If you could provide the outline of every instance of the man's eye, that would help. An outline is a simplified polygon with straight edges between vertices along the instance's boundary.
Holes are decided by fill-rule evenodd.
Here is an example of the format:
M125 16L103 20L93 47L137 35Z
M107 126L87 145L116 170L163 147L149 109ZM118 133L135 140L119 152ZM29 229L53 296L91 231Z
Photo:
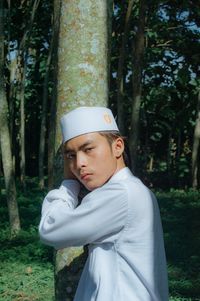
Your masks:
M89 147L85 149L86 154L87 153L90 153L94 148L95 147Z
M71 160L75 158L75 154L71 153L67 153L66 156L67 159Z

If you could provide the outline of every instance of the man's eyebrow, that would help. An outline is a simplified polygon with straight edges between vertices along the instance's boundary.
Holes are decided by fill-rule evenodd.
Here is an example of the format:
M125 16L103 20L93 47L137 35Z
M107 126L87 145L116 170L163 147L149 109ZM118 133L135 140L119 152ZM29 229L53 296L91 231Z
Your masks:
M83 149L94 142L93 140L89 140L79 146L78 149L78 150L82 150ZM64 149L64 153L67 154L71 152L75 152L73 151L75 150L67 147Z
M88 146L89 145L93 143L93 140L89 140L87 141L81 145L80 145L78 149L81 150Z
M64 152L64 154L68 154L72 152L73 152L73 150L64 148L63 154Z

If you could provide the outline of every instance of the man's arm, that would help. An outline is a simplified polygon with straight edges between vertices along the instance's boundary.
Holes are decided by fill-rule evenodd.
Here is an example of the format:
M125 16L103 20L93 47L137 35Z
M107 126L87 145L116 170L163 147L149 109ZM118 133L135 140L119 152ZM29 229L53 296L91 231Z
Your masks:
M71 171L69 167L68 160L63 150L64 168L64 179L65 179L61 184L60 188L58 189L51 190L46 196L43 201L42 208L42 213L41 220L39 226L39 233L42 239L43 235L43 231L41 226L46 220L47 224L50 220L47 216L48 212L52 210L53 207L56 207L56 204L61 201L66 203L65 204L66 208L69 208L74 209L78 204L78 195L80 191L80 184L77 180L73 173Z
M76 204L72 203L74 202L75 195L72 193L70 202L70 194L67 187L70 181L78 182L74 180L68 180L63 182L63 186L59 189L54 191L53 195L50 191L50 199L47 194L46 200L49 204L44 207L42 217L39 228L40 236L42 241L47 244L53 246L57 249L72 246L76 246L87 245L85 244L105 241L112 242L116 240L120 231L122 230L125 224L128 208L126 192L123 187L117 183L113 183L107 184L97 189L90 193L83 199L81 204L77 207L78 199ZM67 195L64 190L67 189ZM51 201L52 197L55 200Z

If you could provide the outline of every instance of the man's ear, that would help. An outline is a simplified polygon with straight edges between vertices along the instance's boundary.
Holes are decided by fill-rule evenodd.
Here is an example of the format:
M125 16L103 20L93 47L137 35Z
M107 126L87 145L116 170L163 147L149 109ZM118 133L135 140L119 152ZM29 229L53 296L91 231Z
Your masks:
M117 137L119 138L116 138L112 145L112 147L113 153L116 158L120 158L122 155L124 151L124 142L122 138L121 137Z

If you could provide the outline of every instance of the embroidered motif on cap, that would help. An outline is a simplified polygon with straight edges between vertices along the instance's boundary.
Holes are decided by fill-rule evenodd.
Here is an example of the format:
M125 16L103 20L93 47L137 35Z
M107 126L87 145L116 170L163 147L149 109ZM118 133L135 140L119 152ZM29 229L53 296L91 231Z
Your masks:
M111 124L112 122L112 118L109 114L105 113L103 117L104 117L104 121L108 124Z

